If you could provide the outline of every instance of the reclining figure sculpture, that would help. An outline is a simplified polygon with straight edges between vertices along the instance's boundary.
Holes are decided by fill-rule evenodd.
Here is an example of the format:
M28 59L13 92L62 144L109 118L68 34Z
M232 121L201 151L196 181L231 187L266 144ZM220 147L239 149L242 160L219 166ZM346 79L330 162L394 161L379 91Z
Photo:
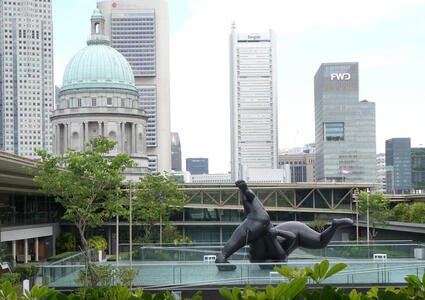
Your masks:
M317 249L324 248L332 238L337 229L353 225L353 221L348 218L338 219L334 219L331 225L323 233L318 233L303 223L294 221L286 222L273 227L268 214L261 202L252 190L249 189L245 181L239 180L234 183L242 191L244 211L246 215L246 219L238 226L217 257L215 262L220 270L225 271L235 270L236 266L230 264L227 259L237 251L246 245L250 245L249 258L251 262L286 262L289 254L298 247L302 247L310 249Z

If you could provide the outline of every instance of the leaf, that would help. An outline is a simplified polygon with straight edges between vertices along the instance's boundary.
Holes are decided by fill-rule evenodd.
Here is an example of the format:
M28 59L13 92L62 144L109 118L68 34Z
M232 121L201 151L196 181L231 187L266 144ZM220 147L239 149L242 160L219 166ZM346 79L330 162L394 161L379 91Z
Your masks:
M273 299L275 295L275 290L271 285L267 285L266 289L266 293L269 299Z
M338 263L331 267L331 268L326 274L324 278L324 279L328 278L333 275L341 271L347 267L348 266L344 263Z
M422 288L422 283L417 276L413 275L408 275L410 276L405 277L405 281L410 285L419 290Z
M329 262L328 260L324 260L320 263L319 268L320 266L319 271L319 277L320 279L324 278L324 275L325 277L327 271L328 271L329 266Z
M307 282L307 278L306 277L303 277L299 278L295 278L289 285L287 290L285 294L285 298L288 299L293 299L304 290Z
M219 291L222 296L229 300L233 300L234 298L232 294L228 288L226 287L224 287Z

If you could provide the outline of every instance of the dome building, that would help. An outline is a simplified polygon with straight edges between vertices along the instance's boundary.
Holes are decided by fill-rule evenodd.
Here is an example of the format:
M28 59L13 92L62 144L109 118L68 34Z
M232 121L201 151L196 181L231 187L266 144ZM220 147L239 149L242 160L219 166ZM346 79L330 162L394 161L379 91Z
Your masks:
M148 174L148 158L146 152L146 126L147 118L143 110L138 106L139 93L135 86L133 72L127 60L117 51L109 46L109 42L104 33L104 18L99 10L95 9L91 19L91 37L85 48L76 53L66 66L63 78L63 84L59 96L59 108L54 111L51 119L54 132L54 145L53 149L54 155L64 155L66 149L72 149L78 151L84 150L84 143L97 136L102 135L119 142L111 153L127 153L139 166L126 171L127 176L136 177Z

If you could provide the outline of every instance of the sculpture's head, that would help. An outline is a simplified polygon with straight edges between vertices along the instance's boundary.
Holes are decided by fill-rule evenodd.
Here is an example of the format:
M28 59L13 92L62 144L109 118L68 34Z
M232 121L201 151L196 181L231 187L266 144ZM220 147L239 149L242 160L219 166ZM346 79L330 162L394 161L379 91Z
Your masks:
M243 191L247 190L248 186L247 188L247 183L243 180L239 180L235 182L235 185L240 189Z

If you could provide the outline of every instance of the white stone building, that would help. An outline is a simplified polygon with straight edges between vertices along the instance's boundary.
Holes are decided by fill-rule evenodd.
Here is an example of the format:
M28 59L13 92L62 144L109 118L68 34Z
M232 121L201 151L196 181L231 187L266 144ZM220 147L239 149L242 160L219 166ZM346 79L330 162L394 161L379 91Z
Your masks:
M112 153L127 153L139 166L126 171L127 177L139 177L148 173L148 160L146 148L146 136L147 118L144 111L138 107L139 93L135 86L133 72L127 60L117 51L109 46L109 42L104 33L104 19L99 9L95 9L91 19L91 39L87 42L88 46L76 53L66 67L63 78L63 84L59 96L59 109L55 110L51 119L54 130L54 155L63 155L67 149L73 149L79 151L84 150L85 145L91 138L102 135L118 142Z

